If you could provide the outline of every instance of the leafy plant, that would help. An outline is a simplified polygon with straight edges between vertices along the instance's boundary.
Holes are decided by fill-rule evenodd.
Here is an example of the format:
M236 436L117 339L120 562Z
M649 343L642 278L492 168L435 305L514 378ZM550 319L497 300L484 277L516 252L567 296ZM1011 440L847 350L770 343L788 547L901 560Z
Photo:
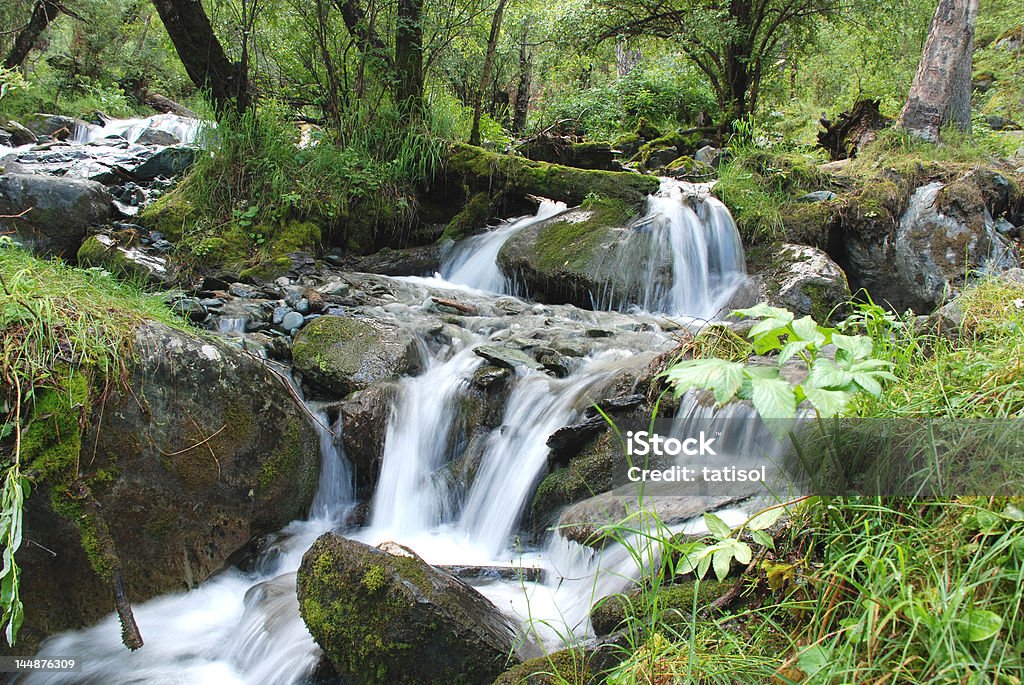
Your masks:
M734 559L741 564L749 564L753 553L750 545L740 539L743 532L748 530L755 542L769 549L774 549L774 540L764 531L779 520L785 509L780 505L763 510L748 520L745 524L733 530L720 517L710 512L704 514L704 521L711 535L716 539L715 543L708 545L700 541L687 542L675 549L682 556L676 570L680 574L694 573L698 579L703 579L710 568L714 569L716 577L721 581L727 576Z
M827 418L843 413L856 393L866 393L876 397L882 393L882 381L897 379L891 372L892 362L873 357L873 339L864 335L844 335L834 328L821 326L808 315L797 320L791 312L762 303L751 308L734 311L732 315L759 319L747 333L756 354L777 353L774 366L761 366L714 358L681 361L662 373L674 387L677 397L694 388L710 390L720 406L736 399L750 400L761 418L793 420L804 401L808 402L818 417ZM793 358L799 358L808 370L806 379L792 384L782 374L783 366ZM824 352L830 346L835 346L834 360ZM771 427L787 425L770 422Z

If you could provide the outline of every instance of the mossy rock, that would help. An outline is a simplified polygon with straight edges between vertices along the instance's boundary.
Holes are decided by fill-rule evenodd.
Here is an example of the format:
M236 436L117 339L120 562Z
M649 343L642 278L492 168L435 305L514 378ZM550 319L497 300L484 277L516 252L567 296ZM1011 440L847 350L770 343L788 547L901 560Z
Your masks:
M487 192L477 192L471 196L464 208L447 224L440 240L458 240L478 232L485 227L488 219L492 214L492 198Z
M178 241L189 232L200 217L199 213L192 202L188 197L184 188L180 186L161 196L154 202L142 209L138 216L139 224L151 230L160 231L168 240Z
M540 483L531 502L531 513L535 525L539 530L555 523L561 510L576 502L607 491L626 482L626 473L629 467L624 445L611 430L606 430L586 446L579 455L570 461L568 466L548 474Z
M460 177L473 192L485 192L492 196L497 194L534 195L577 205L591 194L623 202L632 207L639 208L649 194L658 190L659 179L634 173L578 169L489 152L477 147L457 143L453 148L447 167L449 173Z
M306 514L319 479L319 445L307 411L288 391L285 383L258 360L230 345L151 323L139 328L125 384L111 386L99 401L83 376L73 377L64 392L41 392L37 397L38 419L27 432L23 460L35 486L27 502L25 536L37 543L19 549L26 617L15 653L32 654L41 640L55 633L93 624L112 611L111 573L118 568L128 597L136 602L194 587L222 568L230 557L255 536L271 532Z
M782 242L807 245L823 249L827 247L830 238L840 223L841 207L837 201L809 202L789 202L781 206L780 211L783 227Z
M569 303L589 309L608 292L623 298L637 297L642 286L634 275L622 266L634 249L640 249L640 240L629 242L630 238L644 238L633 233L628 226L636 215L623 202L605 198L590 199L582 208L562 214L519 231L502 246L498 256L498 264L505 275L525 285L534 300L556 303Z
M412 335L391 322L379 319L360 319L337 316L322 316L312 321L299 332L293 344L292 355L295 368L304 378L322 391L340 396L364 389L373 384L395 379L418 368L419 361Z
M706 579L698 583L692 580L684 583L664 586L658 589L656 598L659 618L662 625L682 631L692 623L695 599L698 614L728 590L735 581L721 581ZM601 599L591 608L590 617L595 634L599 636L609 635L623 628L630 622L650 623L654 598L650 590L638 590L628 594L615 594Z
M526 661L505 672L494 681L493 685L588 685L593 682L594 670L591 666L588 654L579 650L568 648Z
M299 610L310 632L342 679L352 685L474 685L495 680L515 659L515 630L504 616L479 593L450 574L434 568L401 548L395 554L329 533L321 536L304 556L297 577Z
M0 174L0 215L11 218L2 219L4 229L13 229L18 240L34 252L43 256L55 256L70 260L74 258L89 228L106 223L111 217L111 198L106 188L96 182L80 179L59 178L37 174Z
M165 259L151 256L131 247L127 248L120 247L111 237L104 235L96 235L86 238L77 254L77 263L83 267L100 267L120 277L138 282L163 283L168 277L167 264Z

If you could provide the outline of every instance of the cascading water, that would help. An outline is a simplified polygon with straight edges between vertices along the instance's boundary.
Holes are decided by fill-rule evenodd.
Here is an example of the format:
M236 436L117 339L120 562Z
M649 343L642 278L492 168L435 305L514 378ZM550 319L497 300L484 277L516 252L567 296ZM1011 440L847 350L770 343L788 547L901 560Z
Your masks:
M183 117L173 114L158 114L150 117L107 121L103 126L82 122L76 126L71 138L72 142L83 144L100 141L106 138L119 137L134 144L147 131L161 131L169 134L182 143L193 143L203 129L211 124L198 119Z
M441 266L441 274L444 279L451 283L493 293L511 293L511 285L506 277L500 270L497 263L498 254L501 248L509 239L522 230L566 211L567 207L564 203L559 203L543 200L540 205L536 214L507 222L498 227L461 241L451 247Z

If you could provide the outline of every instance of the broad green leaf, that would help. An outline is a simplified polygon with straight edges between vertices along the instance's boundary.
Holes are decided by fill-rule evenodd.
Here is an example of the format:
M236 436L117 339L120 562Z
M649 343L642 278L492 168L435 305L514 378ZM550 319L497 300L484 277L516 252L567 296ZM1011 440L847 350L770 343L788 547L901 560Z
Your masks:
M731 528L719 517L713 513L709 512L704 514L704 521L710 533L719 540L723 540L729 537L732 532Z
M701 559L698 565L696 576L701 579L705 577L711 565L712 557L711 548L708 548L708 552Z
M846 353L847 358L853 361L859 361L867 358L872 354L873 346L871 339L866 336L857 335L853 336L848 336L836 333L832 337L832 341L835 346Z
M752 531L759 531L767 529L776 523L785 513L785 509L781 506L763 511L753 517L747 524L747 528Z
M744 377L744 365L738 362L718 359L703 359L682 362L674 365L665 371L663 375L673 384L677 397L694 388L713 390L718 404L723 404L734 397Z
M829 650L822 645L814 645L804 650L798 655L797 662L800 669L808 679L829 666L831 659L831 654Z
M779 378L768 378L752 377L751 381L752 385L752 399L754 407L762 419L790 419L794 417L796 412L796 400L793 386L786 380Z
M841 414L846 408L851 398L851 393L840 390L830 390L812 387L808 387L804 389L806 396L822 418L830 418Z
M811 344L811 342L806 340L797 340L795 341L787 342L782 348L778 357L778 364L781 366L794 356L808 348Z
M1001 628L1003 620L1001 616L989 610L972 609L967 611L965 616L958 621L958 628L963 638L969 642L977 642L989 639L995 636Z
M714 570L717 578L720 582L728 576L730 569L733 556L733 550L725 548L720 548L714 552L713 559Z
M849 385L853 379L852 373L840 368L832 361L826 358L819 358L814 361L803 385L817 388L830 389L841 389Z
M817 347L821 346L826 340L825 336L820 330L816 322L809 316L805 316L792 322L792 327L797 336L802 340L807 342Z
M773 538L763 530L751 530L751 536L756 543L773 550L775 549Z
M733 556L741 564L749 564L752 558L752 551L749 545L741 541L730 538L729 541Z
M783 320L792 321L793 317L792 313L785 309L773 307L763 302L749 308L735 310L730 313L730 316L752 318L770 318Z

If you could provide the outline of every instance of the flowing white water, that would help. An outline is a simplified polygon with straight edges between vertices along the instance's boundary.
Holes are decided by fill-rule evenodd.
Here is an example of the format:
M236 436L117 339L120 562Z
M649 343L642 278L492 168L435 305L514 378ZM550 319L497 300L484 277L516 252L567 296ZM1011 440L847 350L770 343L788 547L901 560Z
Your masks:
M193 143L204 127L211 124L202 120L183 117L173 114L160 114L149 117L107 121L103 126L83 122L75 127L71 141L78 143L88 143L115 136L123 138L129 142L135 143L143 133L149 130L161 131L171 134L182 143Z
M447 282L493 293L511 293L511 284L498 267L497 259L500 249L509 239L522 230L566 211L567 207L564 203L558 203L543 199L536 214L512 220L486 232L465 239L454 245L446 256L441 267L441 274Z
M542 373L531 373L520 379L508 401L502 429L491 433L482 461L459 520L459 526L469 538L496 556L508 546L514 528L546 465L548 437L561 427L568 424L594 400L590 392L610 380L618 370L614 362L627 355L611 352L590 361L584 368L566 379L554 379Z
M450 429L457 410L455 401L460 390L467 386L469 378L483 360L470 349L465 349L445 361L434 361L421 376L405 379L399 390L400 396L393 406L388 422L380 481L373 500L371 526L385 536L398 537L417 534L441 524L449 501L445 485L436 475L437 470L450 458Z

